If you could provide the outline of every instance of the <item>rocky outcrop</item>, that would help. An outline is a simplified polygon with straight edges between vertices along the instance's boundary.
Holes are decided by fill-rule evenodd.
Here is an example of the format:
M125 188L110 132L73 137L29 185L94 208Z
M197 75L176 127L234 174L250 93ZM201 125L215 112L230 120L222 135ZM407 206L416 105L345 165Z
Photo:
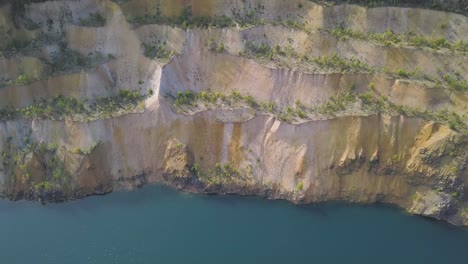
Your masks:
M395 204L413 213L446 220L458 225L468 225L467 122L466 102L467 52L455 45L464 45L468 22L465 15L410 7L387 7L369 8L352 5L323 6L309 1L287 1L263 1L257 6L248 1L159 1L152 0L112 1L82 0L78 1L50 1L25 5L20 18L13 20L11 6L3 5L0 31L8 29L14 38L30 41L26 46L5 49L0 60L0 75L4 87L0 88L0 194L12 199L67 200L155 183L164 183L186 191L257 195L303 203L337 200L366 203L381 202ZM344 37L331 30L341 26L355 30ZM405 31L412 31L427 46L417 46L413 35L404 35ZM389 44L381 41L389 36L393 36ZM446 44L433 44L442 37ZM393 33L381 33L389 28ZM364 35L370 32L383 35Z

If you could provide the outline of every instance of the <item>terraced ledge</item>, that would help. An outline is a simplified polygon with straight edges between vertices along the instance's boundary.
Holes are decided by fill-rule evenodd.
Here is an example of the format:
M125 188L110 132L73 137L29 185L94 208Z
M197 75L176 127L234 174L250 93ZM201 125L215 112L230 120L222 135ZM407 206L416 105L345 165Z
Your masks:
M379 45L397 47L424 48L428 50L443 53L449 53L468 56L468 42L461 40L453 42L446 38L434 38L409 32L402 34L398 34L390 30L380 33L365 33L349 28L342 27L332 28L316 28L311 26L306 22L295 20L280 19L270 20L263 18L258 18L254 12L248 12L245 14L236 13L234 17L222 16L215 16L211 17L205 16L193 16L190 8L186 8L180 17L165 17L161 15L136 17L128 20L128 22L137 26L153 24L167 25L185 30L200 28L204 29L211 28L230 28L238 30L243 30L265 25L282 26L292 29L302 31L309 34L315 30L329 34L339 39L351 38L363 41L371 42Z
M393 72L385 68L374 67L356 58L351 57L347 58L334 53L328 56L323 56L314 58L297 52L290 45L283 47L277 45L273 48L266 44L246 41L244 50L238 52L239 56L255 60L262 64L274 63L279 68L297 69L302 72L309 73L334 73L351 74L355 73L378 74L383 75L388 78L392 78L422 81L426 87L435 88L441 87L458 91L468 92L468 82L464 81L459 71L454 75L446 74L432 75L421 72L418 68L411 70L403 68ZM224 44L219 44L211 45L210 50L215 52L224 53ZM223 46L223 49L218 48Z
M15 109L8 107L0 109L0 121L8 121L21 118L30 119L41 119L62 120L68 118L77 121L86 122L120 116L131 113L143 111L145 107L145 98L150 95L142 95L137 92L132 92L128 90L121 90L118 96L112 97L102 97L92 100L79 100L75 98L58 96L52 99L42 99L34 105L25 108Z
M264 18L258 18L255 13L256 12L250 11L245 13L235 12L233 17L225 16L194 16L190 7L186 7L180 16L168 17L158 13L154 15L147 15L131 18L127 18L128 23L138 26L150 24L158 24L174 26L182 29L207 28L213 27L220 28L228 28L245 29L257 26L270 24L273 25L283 25L292 28L308 31L309 29L305 23L294 20L283 20L279 19L275 20L268 20Z
M162 15L159 6L155 15L145 15L127 19L129 22L136 25L164 23L162 24L176 25L182 28L208 27L212 26L217 27L233 27L244 28L267 23L276 24L278 20L268 20L260 16L258 12L262 10L261 3L258 6L250 10L242 12L239 10L233 10L233 16L193 16L191 7L187 6L179 16L170 17ZM468 16L468 4L461 0L458 4L438 0L432 1L406 0L387 0L383 1L365 0L324 0L307 0L318 5L325 7L350 4L366 7L384 7L388 6L397 7L426 8L441 11L458 13ZM295 21L284 21L302 29L303 25L294 25L295 23L303 24ZM298 10L303 9L307 3L297 3Z
M396 46L424 48L442 52L450 52L454 54L459 54L464 56L468 56L468 42L460 40L456 42L452 42L444 38L439 38L435 39L415 34L411 32L407 32L404 34L397 34L390 30L382 33L370 33L368 34L348 28L339 27L337 28L319 28L319 31L327 33L337 38L344 40L350 38L374 43L375 44L386 46Z
M52 54L52 62L44 61L44 65L47 65L44 73L39 76L32 77L25 74L20 75L14 79L8 80L0 80L0 88L4 87L15 86L28 85L37 81L46 80L50 77L59 75L76 73L85 70L95 69L98 66L107 63L115 58L110 54L105 55L101 53L88 54L88 56L84 56L75 51L69 49L65 49L61 51L63 52Z
M344 92L335 97L331 97L328 101L321 104L308 106L303 104L298 100L294 105L278 107L275 102L259 102L249 95L243 95L238 92L233 92L228 95L207 91L199 93L195 93L191 91L179 92L176 97L170 96L165 97L172 101L174 109L177 113L192 115L199 112L216 109L236 109L249 108L253 110L251 114L267 114L275 116L282 121L293 124L298 124L316 120L330 119L347 116L366 116L381 113L385 113L391 115L402 115L410 117L417 117L426 120L447 125L452 129L468 136L468 122L457 114L448 110L434 111L420 111L416 109L400 105L396 105L390 101L385 96L377 97L373 92L369 92L361 94L355 94L350 91Z
M315 58L308 57L307 55L296 52L290 45L283 47L277 45L273 48L266 44L247 41L245 44L245 49L238 52L238 55L247 58L256 60L263 64L272 62L279 67L285 67L290 69L294 67L304 72L322 72L326 71L334 73L373 73L376 69L355 58L348 58L342 57L337 54L333 54L330 56L323 56ZM218 48L217 52L221 52Z
M418 8L422 8L441 11L458 13L463 15L468 16L468 3L465 1L443 1L439 0L431 1L409 0L382 0L378 1L374 0L309 0L309 1L325 6L330 6L347 4L351 4L363 6L371 8L392 6L390 7L403 7Z

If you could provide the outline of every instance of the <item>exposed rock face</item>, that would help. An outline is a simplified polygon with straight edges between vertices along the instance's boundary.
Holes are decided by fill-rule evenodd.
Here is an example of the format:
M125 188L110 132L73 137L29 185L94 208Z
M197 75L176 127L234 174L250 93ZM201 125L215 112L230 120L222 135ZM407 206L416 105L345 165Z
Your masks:
M413 213L419 214L427 216L434 217L440 219L448 215L454 214L450 211L454 209L452 208L453 202L453 197L447 194L443 193L439 193L432 191L428 191L422 196L418 193L415 194L415 200L412 206L409 211Z
M14 199L66 200L154 183L166 183L188 191L258 195L306 203L332 200L393 203L413 213L446 220L459 225L468 225L468 176L467 95L466 82L468 75L467 50L460 49L468 39L468 18L462 14L416 8L390 7L369 8L351 5L324 6L308 1L177 1L136 0L128 1L68 0L26 4L17 19L9 3L0 7L0 35L8 39L0 47L5 48L0 61L0 77L4 87L0 88L0 191L2 196ZM381 33L392 29L395 39L410 30L424 41L443 38L443 44L415 44L414 39L384 43L376 37L362 37L369 32ZM363 34L356 37L351 34L341 37L324 29L347 27ZM448 6L461 12L455 2L447 1ZM52 108L63 109L64 114L57 114ZM15 41L28 42L16 47ZM335 59L328 62L324 55Z

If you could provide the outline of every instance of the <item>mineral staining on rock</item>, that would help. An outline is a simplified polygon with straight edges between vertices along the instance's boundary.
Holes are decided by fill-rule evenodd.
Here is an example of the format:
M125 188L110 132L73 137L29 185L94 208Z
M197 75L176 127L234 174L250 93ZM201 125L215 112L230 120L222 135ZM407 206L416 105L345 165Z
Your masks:
M443 0L439 6L417 6L411 1L403 1L401 6L368 6L369 1L355 1L364 6L339 4L321 1L208 1L132 0L128 1L17 1L0 5L0 50L0 191L2 196L14 199L66 200L152 183L166 183L187 191L260 195L303 203L333 200L392 203L414 213L446 220L459 225L468 225L467 171L468 153L467 79L468 23L466 8Z

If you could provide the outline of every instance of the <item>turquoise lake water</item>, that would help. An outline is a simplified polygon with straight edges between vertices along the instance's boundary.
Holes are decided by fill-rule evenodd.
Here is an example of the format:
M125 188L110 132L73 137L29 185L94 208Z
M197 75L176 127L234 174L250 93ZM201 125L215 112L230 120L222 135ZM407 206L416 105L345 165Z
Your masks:
M272 201L251 197L235 197L207 196L182 193L160 186L152 186L130 192L119 192L65 203L42 205L36 202L0 201L0 263L10 264L21 263L63 263L67 264L100 263L272 263L400 263L445 263L468 263L468 229L456 228L443 223L405 214L401 210L384 206L369 206L328 203L317 205L297 206L285 201Z

